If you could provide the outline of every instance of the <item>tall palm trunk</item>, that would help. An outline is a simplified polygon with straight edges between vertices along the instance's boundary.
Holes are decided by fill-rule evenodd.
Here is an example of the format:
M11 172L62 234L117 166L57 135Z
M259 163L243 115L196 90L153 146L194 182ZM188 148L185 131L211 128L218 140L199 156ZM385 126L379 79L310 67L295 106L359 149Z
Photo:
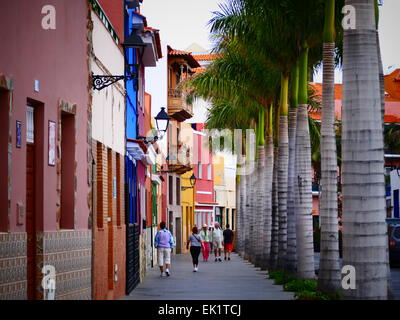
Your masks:
M241 245L240 252L242 257L244 257L245 253L246 230L247 224L246 218L246 214L247 206L246 208L247 200L247 172L243 168L241 179L242 182L241 187L242 187L241 192L241 208L242 212L240 217L241 219L241 228L240 232L241 238L241 242L240 240Z
M261 260L260 267L264 270L269 267L269 260L271 251L272 213L272 192L273 170L273 165L274 155L273 136L272 138L273 132L272 117L273 109L272 105L268 108L267 119L267 125L268 123L266 142L265 155L263 177L263 182L265 190L264 199L263 210L262 215L263 213L262 227L263 225L262 234L262 247Z
M255 213L255 234L253 235L254 239L254 263L256 267L261 267L262 242L262 232L263 220L264 200L266 191L265 188L264 174L265 146L261 144L258 148L258 180L257 184L258 186L257 209ZM264 135L263 128L260 130L260 134ZM261 117L264 117L263 113Z
M280 101L279 120L278 165L278 201L279 223L279 235L278 268L284 269L286 265L287 243L287 195L289 151L288 130L288 92L289 74L283 74L281 78L281 94Z
M249 257L249 261L254 264L255 262L255 236L257 231L256 218L258 209L259 199L259 192L260 194L259 187L259 159L257 159L255 170L252 175L251 192L251 202L250 209L251 207L250 216L251 214L250 221L250 234Z
M239 173L236 177L235 192L235 198L236 218L235 216L236 225L231 227L235 227L235 244L236 252L240 254L241 248L241 242L242 238L240 232L241 234L241 227L242 229L241 220L242 211L241 206L242 198L241 194L242 184L243 182ZM239 167L237 167L237 173L240 171Z
M287 243L287 271L291 274L295 274L296 270L297 262L296 237L296 221L294 197L295 169L295 157L297 113L298 97L298 91L299 73L298 64L297 62L292 72L291 87L291 106L289 110L289 126L288 130L289 140L289 152L288 175L288 185L287 208L287 226L288 230Z
M321 177L320 216L321 231L320 250L320 266L318 276L318 286L320 290L326 293L332 293L338 290L340 282L339 249L337 185L337 162L336 143L334 123L334 113L335 109L334 94L334 52L335 48L334 35L335 7L335 0L326 0L325 23L323 53L323 83L322 106L321 139Z
M250 246L250 239L251 217L251 204L253 192L252 191L252 180L253 174L247 173L246 174L246 192L245 213L245 218L244 222L245 226L245 232L244 253L244 259L248 260L249 258Z
M388 287L387 234L385 204L383 142L378 58L374 11L374 0L346 0L346 5L352 5L357 12L356 29L344 31L343 89L343 133L342 140L343 156L343 264L354 266L356 273L356 288L352 290L343 290L344 297L350 299L387 299Z
M299 74L299 104L297 114L296 145L296 159L295 168L296 172L295 185L295 197L297 229L298 269L297 270L298 276L302 279L315 279L314 261L313 238L312 208L311 163L311 150L309 130L307 106L308 98L307 90L308 76L308 47L306 46L300 57Z
M275 113L274 126L274 153L273 170L272 193L272 215L271 238L270 266L270 270L276 270L278 267L279 238L279 229L278 192L278 154L279 150L278 146L279 126L279 118L277 109Z
M256 267L260 267L261 247L262 244L260 240L261 235L263 203L263 200L265 192L263 180L264 161L265 155L265 139L264 135L265 129L264 127L265 113L264 109L260 109L258 113L257 138L257 162L256 185L257 191L255 197L254 224L254 231L252 235L253 259L252 261Z

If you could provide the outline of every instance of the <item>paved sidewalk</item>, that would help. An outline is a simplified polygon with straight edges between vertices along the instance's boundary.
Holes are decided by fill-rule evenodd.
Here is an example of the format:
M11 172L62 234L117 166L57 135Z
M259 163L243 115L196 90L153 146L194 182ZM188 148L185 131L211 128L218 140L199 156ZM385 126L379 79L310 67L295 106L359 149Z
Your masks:
M160 278L160 272L158 267L155 267L148 272L144 282L139 284L132 292L129 296L122 298L124 300L162 300L166 299L171 300L218 300L222 299L231 300L288 300L293 299L294 294L291 292L284 292L282 286L274 285L272 280L266 278L266 271L262 272L236 254L231 257L231 261L214 262L214 255L210 256L209 262L203 262L200 255L199 271L194 273L192 267L190 254L182 254L173 256L171 266L171 276Z

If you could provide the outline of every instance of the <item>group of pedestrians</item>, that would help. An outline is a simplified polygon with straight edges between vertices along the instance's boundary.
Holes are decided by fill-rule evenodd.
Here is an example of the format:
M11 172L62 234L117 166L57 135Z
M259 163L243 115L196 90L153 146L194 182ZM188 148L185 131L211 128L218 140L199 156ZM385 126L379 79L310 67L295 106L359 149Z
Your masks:
M193 273L198 271L199 258L201 251L203 256L203 262L207 262L211 251L214 250L215 262L222 262L222 251L224 248L224 260L231 260L231 253L233 248L234 234L227 223L226 228L223 232L220 225L217 221L214 226L214 228L210 225L204 224L200 232L196 226L192 228L192 233L189 238L187 244L187 249L190 249L190 253L192 257L193 269ZM175 246L171 232L166 227L165 222L160 222L160 230L156 233L155 242L155 246L158 252L158 260L162 278L164 271L164 262L166 265L165 273L168 277L170 274L171 252L173 247Z

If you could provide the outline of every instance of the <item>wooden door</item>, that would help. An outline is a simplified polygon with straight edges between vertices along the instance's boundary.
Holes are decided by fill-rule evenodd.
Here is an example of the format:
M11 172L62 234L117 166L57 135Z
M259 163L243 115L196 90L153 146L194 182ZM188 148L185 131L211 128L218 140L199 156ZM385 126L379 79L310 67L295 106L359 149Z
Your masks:
M28 299L32 300L36 298L36 228L35 199L35 148L33 143L27 143L27 148L26 155L27 153L26 172L26 219L27 241L27 268L28 290Z

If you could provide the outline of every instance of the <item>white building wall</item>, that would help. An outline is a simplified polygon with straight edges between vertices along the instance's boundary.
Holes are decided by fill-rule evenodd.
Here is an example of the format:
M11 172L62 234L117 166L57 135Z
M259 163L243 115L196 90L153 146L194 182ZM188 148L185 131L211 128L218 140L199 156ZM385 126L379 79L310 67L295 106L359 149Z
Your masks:
M92 109L92 138L102 143L108 147L121 154L125 154L125 108L124 85L124 81L119 82L101 90L93 90ZM96 75L104 75L108 72L113 75L124 75L124 60L123 53L113 39L110 34L96 14L92 11L91 15L93 22L93 48L94 58L91 59L91 71Z
M158 114L161 109L161 107L165 107L167 112L168 105L167 107L168 89L167 84L168 78L167 55L168 53L167 48L167 44L164 42L162 42L162 53L163 57L158 60L156 67L146 68L145 78L146 80L146 86L145 91L152 96L152 107L151 114L154 118ZM157 142L159 146L165 157L167 156L167 148L168 134L166 133L163 139L162 139Z

